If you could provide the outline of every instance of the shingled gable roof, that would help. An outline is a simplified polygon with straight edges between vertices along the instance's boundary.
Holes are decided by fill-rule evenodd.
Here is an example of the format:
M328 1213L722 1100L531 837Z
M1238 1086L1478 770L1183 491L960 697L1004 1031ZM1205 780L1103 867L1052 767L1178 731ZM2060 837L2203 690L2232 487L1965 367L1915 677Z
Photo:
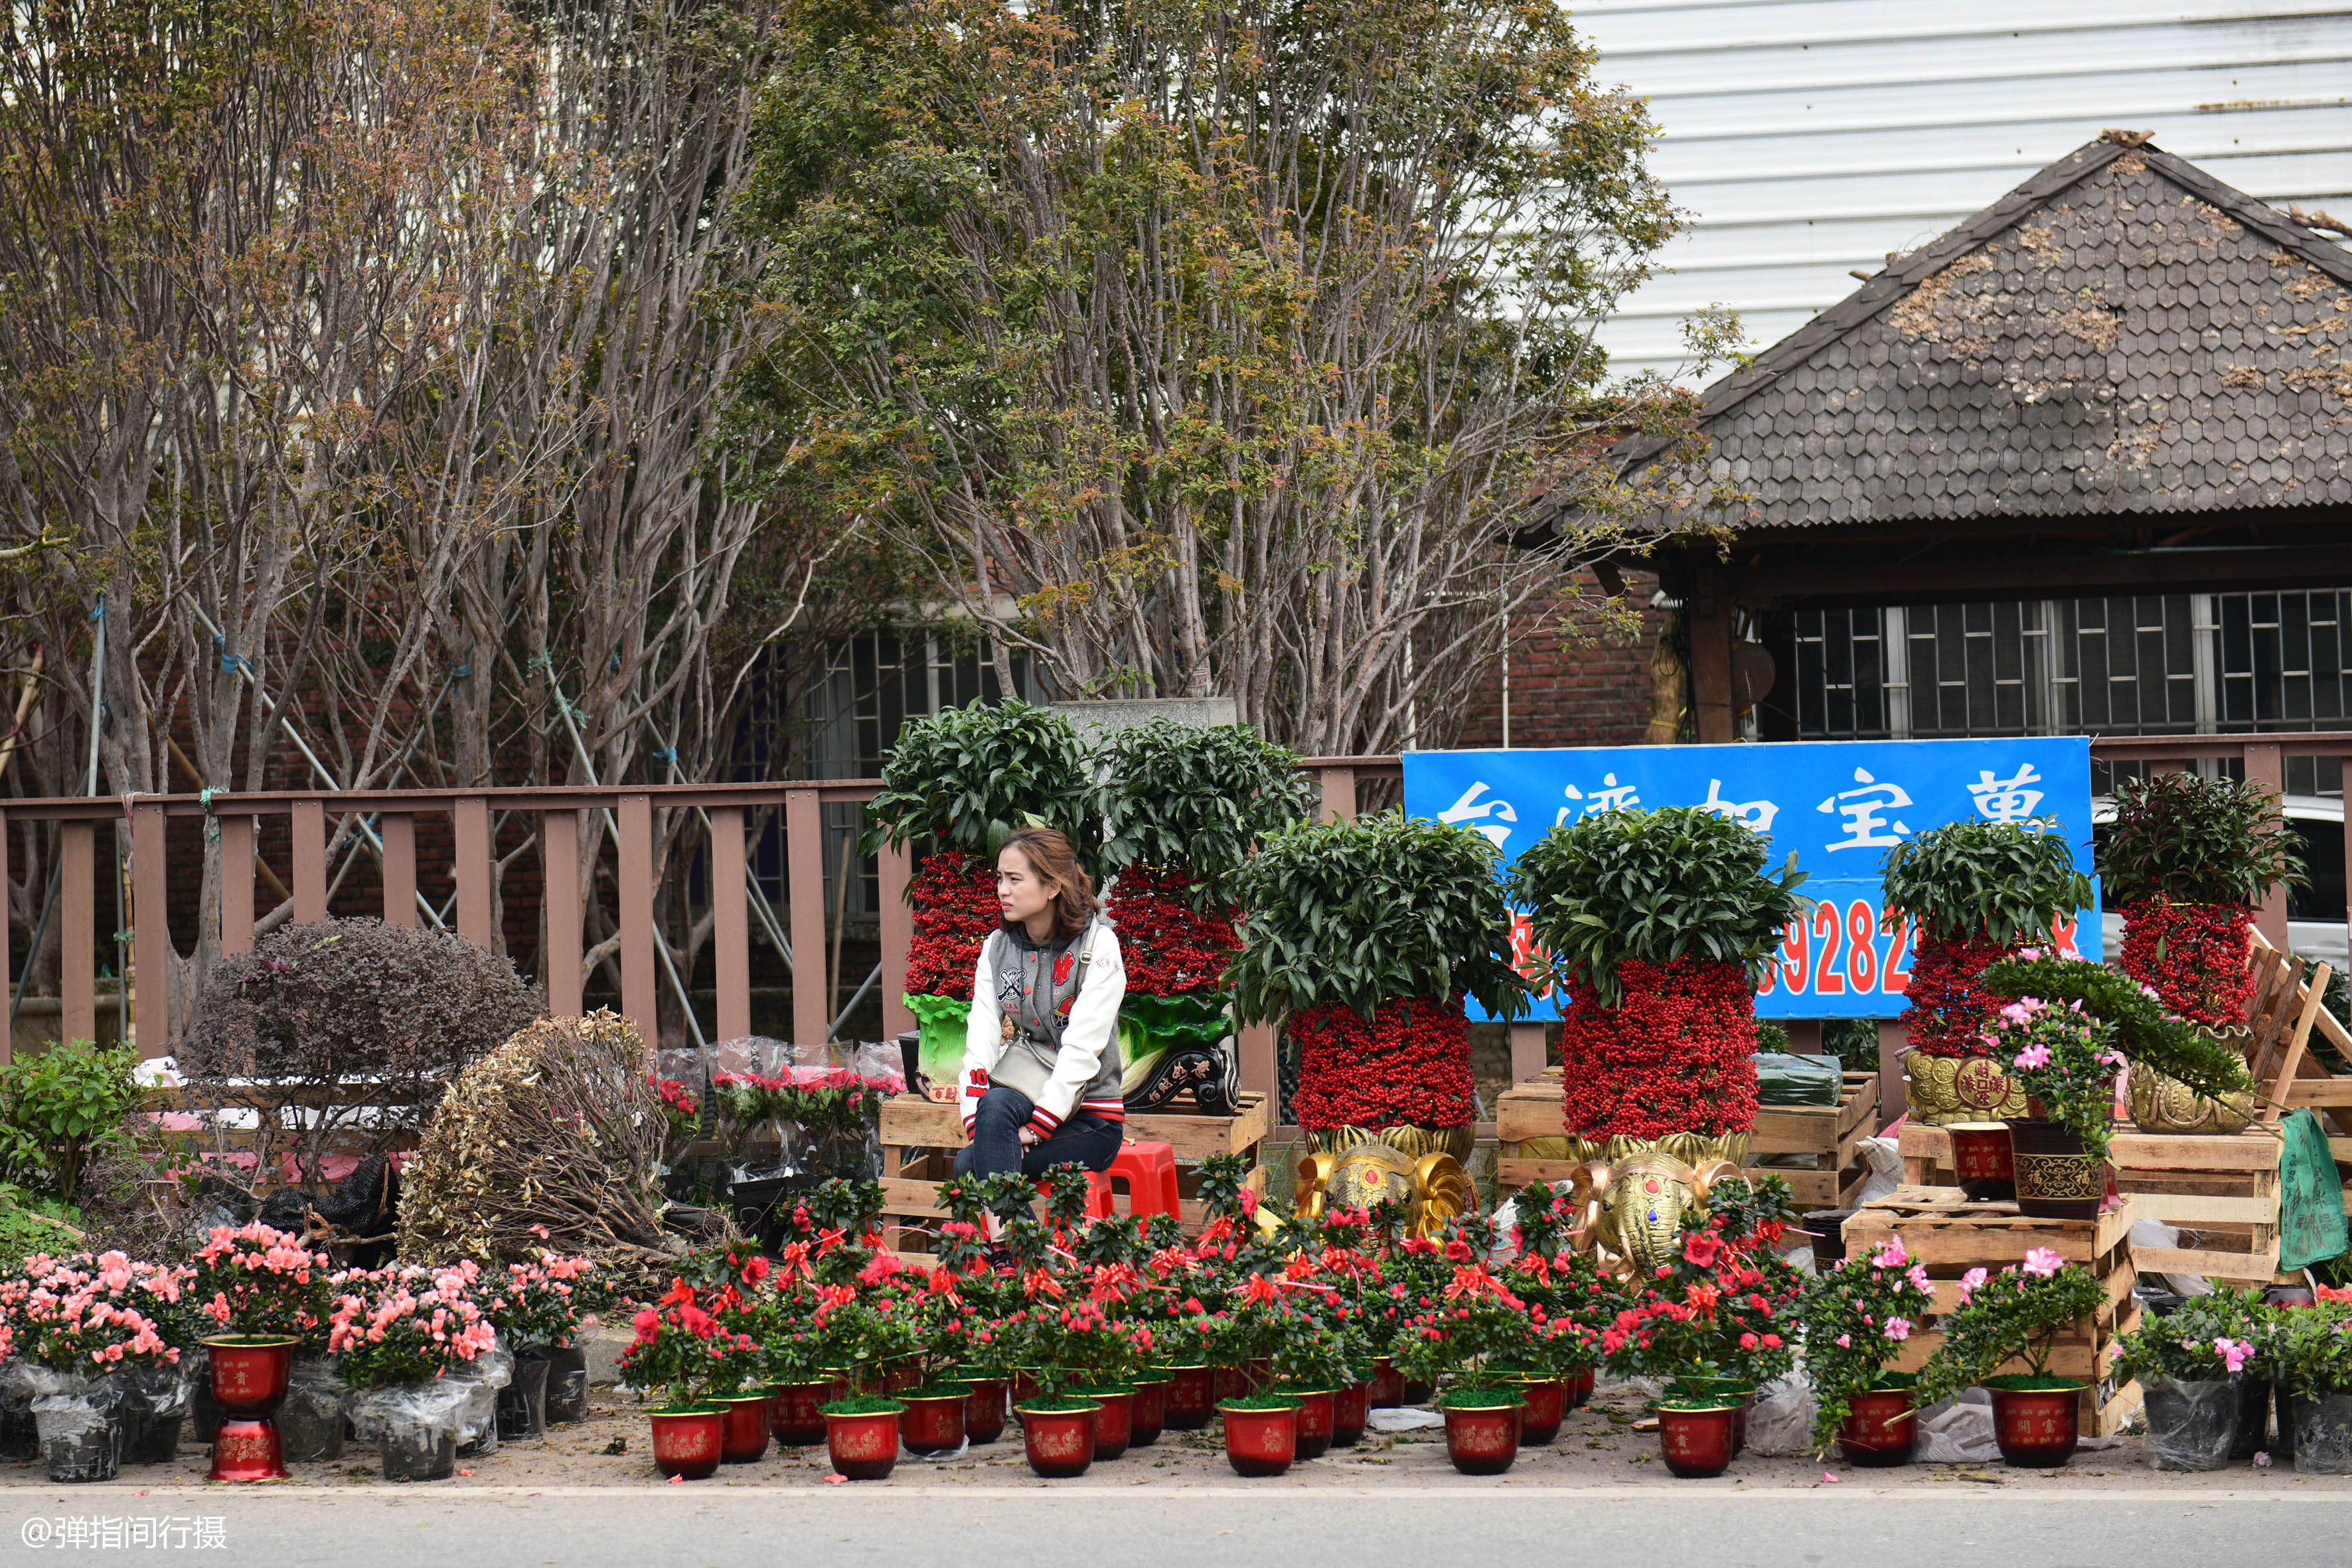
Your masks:
M2102 139L2050 165L1962 226L1902 258L1704 395L1700 415L1717 481L1749 498L1738 521L1748 530L1998 517L2046 518L2310 507L2352 500L2352 253L2315 237L2279 212L2153 146ZM1665 443L1643 439L1617 448L1630 470L1653 458Z

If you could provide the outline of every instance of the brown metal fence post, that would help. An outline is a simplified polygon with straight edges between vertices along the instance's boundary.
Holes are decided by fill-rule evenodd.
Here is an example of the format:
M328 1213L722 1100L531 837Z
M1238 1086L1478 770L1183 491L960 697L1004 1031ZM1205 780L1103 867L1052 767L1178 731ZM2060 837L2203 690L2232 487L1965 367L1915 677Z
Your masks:
M87 819L64 821L60 826L60 980L62 1008L58 1043L68 1045L76 1039L97 1042L94 962L94 823Z
M173 952L167 923L165 807L161 801L134 801L131 806L132 910L137 1044L143 1058L167 1055L172 1037L169 1004Z
M824 882L821 796L816 788L788 789L784 805L790 939L793 953L793 1037L794 1043L819 1045L826 1040L830 1021L826 1012Z
M383 919L388 924L412 928L417 925L415 833L414 816L404 813L387 813L378 817L378 829L383 847L382 869Z
M292 849L294 920L299 922L311 922L327 919L327 885L323 802L316 797L294 800L290 811Z
M617 897L621 932L623 1011L633 1022L649 1049L660 1048L656 1009L651 800L645 794L625 794L620 797L617 815L618 860Z
M716 1036L718 1040L739 1039L751 1035L749 932L746 883L744 815L740 807L722 806L710 809L711 886L716 1002Z
M485 797L470 796L457 798L453 806L454 880L456 885L457 929L463 938L488 949L496 946L491 898L492 848L488 805Z
M582 1011L583 979L581 970L582 914L578 847L581 815L575 810L557 809L543 813L541 826L546 952L541 963L552 1016L577 1016Z
M904 1001L906 967L912 940L911 910L905 894L910 879L910 851L903 846L895 848L885 846L877 856L878 930L880 947L882 1001L882 1033L888 1038L916 1027L916 1020Z
M219 952L225 957L245 953L252 950L254 939L255 864L256 817L245 815L227 815L212 818L217 824L220 861Z

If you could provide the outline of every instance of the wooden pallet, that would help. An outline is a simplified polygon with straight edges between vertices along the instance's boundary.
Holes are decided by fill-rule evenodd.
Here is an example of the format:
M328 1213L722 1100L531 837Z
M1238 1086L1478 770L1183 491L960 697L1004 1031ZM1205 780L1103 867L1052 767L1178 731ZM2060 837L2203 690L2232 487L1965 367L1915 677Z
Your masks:
M881 1122L886 1247L903 1254L919 1255L929 1247L922 1224L940 1217L937 1186L952 1173L953 1156L967 1143L955 1104L938 1104L917 1095L900 1095L884 1103ZM1244 1092L1235 1116L1214 1116L1198 1110L1188 1091L1162 1110L1129 1115L1124 1128L1128 1140L1170 1143L1179 1165L1182 1224L1195 1233L1206 1217L1198 1198L1199 1164L1211 1155L1232 1152L1251 1157L1246 1185L1263 1193L1267 1175L1259 1158L1260 1147L1274 1130L1273 1108L1265 1093Z
M1934 1320L1958 1308L1959 1278L1973 1267L1997 1271L2022 1261L2030 1250L2045 1247L2098 1275L2106 1295L2098 1310L2058 1339L2051 1361L2052 1373L2084 1381L2079 1414L2085 1434L2105 1436L2119 1430L2141 1405L2137 1384L2115 1375L2116 1338L2138 1327L2140 1312L2133 1293L2137 1276L2127 1238L2135 1212L2130 1203L2091 1222L2032 1219L2019 1215L2013 1204L1969 1203L1956 1187L1907 1185L1859 1209L1843 1227L1848 1257L1864 1256L1899 1234L1911 1258L1924 1265L1933 1282L1934 1308L1929 1326L1914 1332L1891 1369L1916 1372L1943 1342ZM2003 1372L2029 1371L2021 1361L2011 1361Z
M1811 1168L1764 1167L1788 1181L1794 1199L1805 1207L1843 1206L1858 1194L1868 1171L1857 1150L1861 1140L1875 1134L1878 1081L1874 1074L1847 1074L1837 1106L1759 1108L1753 1128L1749 1165L1756 1168L1760 1155L1807 1156L1814 1162ZM1506 1195L1533 1183L1566 1181L1578 1163L1549 1152L1546 1141L1563 1139L1561 1069L1556 1067L1507 1091L1496 1104L1497 1190Z

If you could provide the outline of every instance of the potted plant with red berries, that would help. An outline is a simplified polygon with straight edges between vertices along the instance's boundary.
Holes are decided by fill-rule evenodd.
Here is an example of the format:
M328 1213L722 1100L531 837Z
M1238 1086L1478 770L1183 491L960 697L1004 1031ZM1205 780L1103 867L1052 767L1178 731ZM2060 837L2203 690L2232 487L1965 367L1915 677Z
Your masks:
M2106 904L2123 913L2126 929L2117 964L2127 974L2150 987L2171 1012L2195 1025L2224 1034L2242 1028L2253 980L2247 958L2254 910L2273 887L2301 885L2305 873L2297 836L2285 828L2276 794L2254 781L2210 778L2184 770L2117 781L2114 816L2096 849ZM2217 1131L2196 1125L2182 1131Z
M1570 1159L1607 1163L1613 1178L1672 1184L1682 1194L1673 1204L1633 1199L1615 1188L1604 1201L1622 1216L1648 1213L1654 1223L1618 1226L1617 1242L1632 1263L1644 1268L1668 1261L1676 1244L1676 1211L1698 1200L1697 1171L1718 1159L1743 1164L1757 1106L1755 977L1789 922L1807 911L1792 855L1778 874L1767 875L1768 840L1744 823L1699 808L1599 812L1553 827L1518 859L1510 887L1570 1003L1563 1015L1563 1119Z
M2092 900L2092 889L2055 817L2037 817L2018 822L1958 821L1916 834L1889 850L1883 863L1885 930L1912 927L1914 955L1901 1023L1906 1030L1911 1115L1927 1124L1986 1122L2025 1114L2025 1092L2002 1071L1984 1037L2003 997L1984 984L1987 967L2024 949L2048 947L2059 922L2072 921Z
M1959 1283L1959 1308L1939 1320L1943 1340L1923 1366L1915 1397L1922 1406L1955 1397L1969 1386L1981 1385L1991 1394L1997 1441L2006 1464L2041 1468L2063 1466L2074 1453L2079 1435L2079 1398L2092 1372L2056 1373L2051 1368L2060 1335L2078 1331L2105 1301L2105 1289L2089 1269L2066 1262L2052 1248L2031 1248L2022 1263L1992 1275L1983 1268L1971 1268ZM2021 1361L2023 1373L2000 1374L2000 1367Z
M1300 823L1270 836L1235 879L1246 914L1243 950L1231 969L1238 1010L1245 1020L1281 1020L1300 1062L1295 1110L1315 1150L1335 1152L1375 1139L1413 1161L1432 1152L1467 1159L1475 1117L1465 996L1507 1019L1526 1010L1525 986L1508 956L1509 915L1498 878L1499 850L1475 832L1386 812L1325 823Z
M1235 1111L1236 1060L1224 1043L1233 1031L1226 969L1240 947L1233 880L1262 839L1312 815L1314 791L1295 753L1246 725L1194 728L1162 719L1113 732L1097 752L1109 769L1105 858L1118 872L1105 900L1105 910L1119 930L1128 978L1118 1029L1129 1112L1150 1110L1189 1088L1200 1107L1214 1115Z
M866 805L866 854L888 847L927 846L906 891L914 917L903 998L920 1027L919 1070L934 1097L953 1098L961 1070L972 978L982 942L1003 923L995 892L996 856L1013 830L1029 822L1063 831L1097 874L1104 796L1085 746L1066 716L1015 700L992 705L978 701L904 723L882 771L882 787Z
M1835 1442L1848 1463L1865 1467L1895 1466L1909 1462L1916 1441L1916 1375L1887 1370L1914 1332L1925 1326L1933 1303L1933 1288L1924 1267L1909 1258L1899 1235L1816 1279L1805 1292L1801 1307L1806 1363L1818 1399L1813 1440L1823 1456Z

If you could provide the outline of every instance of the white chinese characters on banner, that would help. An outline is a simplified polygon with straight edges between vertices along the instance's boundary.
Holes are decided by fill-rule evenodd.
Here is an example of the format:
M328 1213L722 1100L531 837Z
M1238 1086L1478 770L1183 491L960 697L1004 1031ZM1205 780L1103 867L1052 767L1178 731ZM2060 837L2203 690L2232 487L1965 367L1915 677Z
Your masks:
M1720 779L1710 777L1706 799L1697 804L1701 809L1738 821L1758 831L1769 833L1780 809L1777 804L1764 798L1741 804L1722 798Z
M2024 786L2044 782L2030 763L2021 764L2012 777L1998 781L1992 770L1980 770L1977 782L1966 785L1980 816L1989 820L2006 824L2032 818L2044 794Z
M1588 792L1580 790L1573 784L1565 786L1563 793L1570 802L1585 802L1583 812L1575 814L1571 807L1562 807L1556 816L1555 826L1566 823L1573 814L1585 816L1641 805L1637 785L1619 785L1616 773L1612 772L1604 774L1602 785Z
M1821 802L1817 810L1844 816L1843 837L1829 843L1825 848L1831 853L1855 848L1886 848L1897 844L1913 831L1904 822L1884 816L1884 813L1913 805L1913 797L1898 784L1889 781L1877 781L1868 770L1856 766L1852 776L1860 788L1842 791Z
M1468 825L1499 847L1505 844L1513 830L1507 825L1517 823L1517 813L1508 801L1496 797L1481 801L1490 786L1483 781L1475 781L1452 805L1437 814L1437 821L1450 825Z

